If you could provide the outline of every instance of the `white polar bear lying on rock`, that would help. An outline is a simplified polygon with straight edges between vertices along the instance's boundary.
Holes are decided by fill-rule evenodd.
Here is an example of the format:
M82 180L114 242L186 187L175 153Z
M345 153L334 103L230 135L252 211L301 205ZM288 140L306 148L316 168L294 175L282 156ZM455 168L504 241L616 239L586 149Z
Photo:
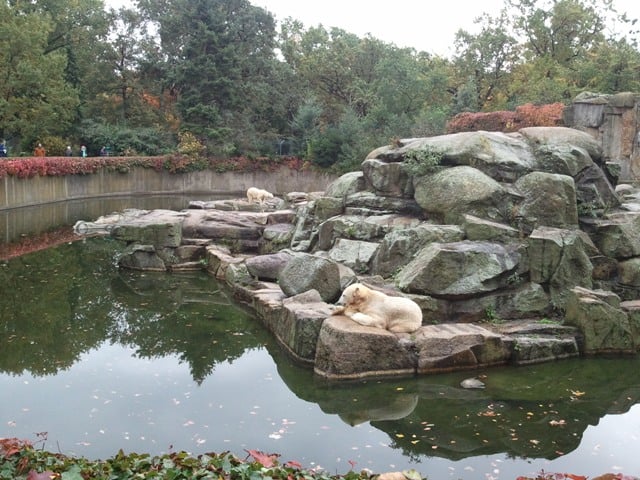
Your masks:
M406 297L390 296L377 290L373 290L362 284L356 283L347 287L338 301L338 306L331 315L345 315L361 325L375 327L388 330L395 333L411 333L422 326L422 312L418 304Z
M263 204L266 200L271 199L274 197L271 193L265 190L254 187L250 187L247 191L247 199L249 203L258 203Z

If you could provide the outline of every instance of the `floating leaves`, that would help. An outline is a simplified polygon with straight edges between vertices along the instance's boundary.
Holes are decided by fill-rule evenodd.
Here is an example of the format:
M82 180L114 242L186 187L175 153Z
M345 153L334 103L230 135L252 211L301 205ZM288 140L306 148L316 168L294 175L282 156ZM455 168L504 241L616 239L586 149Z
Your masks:
M553 420L549 421L549 425L552 426L564 426L567 424L565 420L561 419L562 420Z

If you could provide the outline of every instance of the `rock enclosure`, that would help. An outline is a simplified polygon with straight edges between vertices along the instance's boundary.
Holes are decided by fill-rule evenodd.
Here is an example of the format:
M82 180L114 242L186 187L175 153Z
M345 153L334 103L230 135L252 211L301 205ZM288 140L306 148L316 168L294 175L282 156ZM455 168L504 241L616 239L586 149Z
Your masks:
M636 354L640 345L640 195L632 185L617 185L617 164L603 161L601 147L589 134L565 127L531 127L512 134L482 131L404 140L373 150L362 163L362 170L342 175L323 192L286 192L261 204L250 204L244 199L192 203L185 211L127 211L75 225L78 232L108 234L128 244L119 261L123 268L177 272L204 268L229 285L238 299L248 304L294 359L312 366L319 376L330 379L422 374L503 364L519 365L583 355ZM424 325L412 334L398 334L359 325L344 316L331 316L332 305L345 287L356 280L393 295L406 295L421 305Z

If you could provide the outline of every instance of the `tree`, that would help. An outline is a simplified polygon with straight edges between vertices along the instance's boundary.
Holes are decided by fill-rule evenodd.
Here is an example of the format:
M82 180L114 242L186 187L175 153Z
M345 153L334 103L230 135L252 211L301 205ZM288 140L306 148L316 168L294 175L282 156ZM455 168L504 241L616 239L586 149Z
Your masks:
M72 123L78 100L77 91L65 82L66 53L63 49L48 51L49 39L54 27L50 17L36 12L23 12L2 2L0 6L0 16L3 20L0 24L0 61L3 66L3 80L0 84L0 135L10 141L19 149L25 151L30 150L37 139L47 135L63 135Z
M275 58L275 23L272 16L262 9L251 5L247 0L143 0L138 3L148 17L157 23L165 63L166 81L170 82L177 93L178 107L184 127L207 139L213 145L231 154L245 140L238 137L247 128L256 131L267 129L270 119L265 118L275 94L272 84Z
M455 86L456 98L454 112L485 110L504 108L506 101L505 94L510 77L511 70L518 61L520 53L520 48L514 36L510 32L511 18L504 9L498 17L492 18L486 14L476 20L476 23L482 26L480 33L473 34L460 29L456 34L455 40L456 54L453 60L457 78L459 83Z

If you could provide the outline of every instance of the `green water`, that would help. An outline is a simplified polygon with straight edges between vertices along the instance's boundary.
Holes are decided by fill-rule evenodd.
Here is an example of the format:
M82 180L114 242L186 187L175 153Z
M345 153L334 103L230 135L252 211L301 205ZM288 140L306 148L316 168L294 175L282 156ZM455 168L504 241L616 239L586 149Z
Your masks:
M292 363L252 314L234 302L225 288L205 273L159 274L119 271L115 262L122 245L112 240L91 239L61 246L0 263L0 437L27 438L49 450L95 458L112 457L119 449L157 454L179 449L195 453L231 451L243 457L247 448L280 453L282 461L295 460L308 467L319 466L333 473L363 468L379 471L414 468L430 478L514 478L539 472L565 472L593 476L606 472L640 474L640 362L637 358L577 359L521 368L509 367L444 375L328 385L314 376L312 371ZM484 374L485 390L465 390L459 387L461 379Z

